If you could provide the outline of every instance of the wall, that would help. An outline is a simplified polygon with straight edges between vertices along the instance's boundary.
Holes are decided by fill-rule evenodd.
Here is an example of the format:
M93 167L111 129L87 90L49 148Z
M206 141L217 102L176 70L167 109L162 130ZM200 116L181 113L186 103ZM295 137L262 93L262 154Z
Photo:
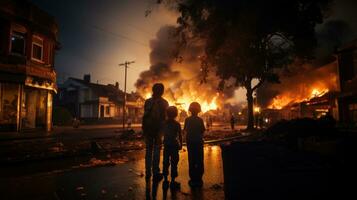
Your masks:
M83 104L85 105L81 105L80 110L81 114L80 115L81 118L94 118L97 116L94 116L92 110L93 112L93 105L91 104Z

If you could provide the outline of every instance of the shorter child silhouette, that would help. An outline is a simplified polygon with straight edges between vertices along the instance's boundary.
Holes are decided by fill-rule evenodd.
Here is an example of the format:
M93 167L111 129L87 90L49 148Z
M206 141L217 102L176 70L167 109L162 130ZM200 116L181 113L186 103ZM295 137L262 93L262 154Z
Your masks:
M180 187L180 183L176 182L175 179L178 175L177 167L179 160L179 150L182 149L182 140L181 127L180 123L175 120L178 114L178 109L174 106L170 106L167 110L167 118L168 118L165 122L163 126L164 140L163 165L163 170L164 180L163 187L168 187L168 181L169 167L171 163L171 180L170 187L174 189Z

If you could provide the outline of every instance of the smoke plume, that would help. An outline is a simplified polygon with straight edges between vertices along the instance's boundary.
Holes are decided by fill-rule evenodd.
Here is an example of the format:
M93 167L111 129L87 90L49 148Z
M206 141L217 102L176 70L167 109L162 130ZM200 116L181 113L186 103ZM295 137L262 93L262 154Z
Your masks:
M203 44L199 41L191 41L184 50L180 49L180 60L176 56L179 51L178 39L175 33L175 26L163 26L157 33L156 38L150 41L151 52L150 55L150 60L151 66L147 71L143 71L140 76L135 85L138 92L148 99L151 93L151 88L154 83L160 82L164 84L166 89L164 96L171 104L181 105L186 109L191 101L197 101L208 106L213 106L213 104L221 104L222 96L217 90L219 81L214 75L213 72L209 73L206 82L202 82L200 56L204 55L204 49Z

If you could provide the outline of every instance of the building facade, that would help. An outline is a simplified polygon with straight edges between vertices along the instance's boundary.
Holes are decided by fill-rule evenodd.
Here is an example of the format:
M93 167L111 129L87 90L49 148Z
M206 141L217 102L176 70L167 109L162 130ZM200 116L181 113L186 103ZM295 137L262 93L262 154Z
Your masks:
M17 0L1 0L0 3L0 131L18 131L41 128L50 131L52 127L52 102L53 96L56 91L56 73L54 67L54 55L59 46L58 39L58 26L54 18L42 10L27 1Z
M105 85L101 84L93 83L92 84L90 74L84 75L83 79L73 78L68 78L64 83L59 86L59 91L55 101L55 105L64 108L71 113L72 117L86 121L111 120L121 120L123 116L123 102L124 92L119 89L119 83ZM144 100L139 96L134 94L127 94L126 111L126 117L132 121L133 123L138 121L141 118L142 114Z
M339 85L341 92L339 99L339 103L340 121L350 124L357 125L357 40L356 40L342 47L337 51L338 61Z

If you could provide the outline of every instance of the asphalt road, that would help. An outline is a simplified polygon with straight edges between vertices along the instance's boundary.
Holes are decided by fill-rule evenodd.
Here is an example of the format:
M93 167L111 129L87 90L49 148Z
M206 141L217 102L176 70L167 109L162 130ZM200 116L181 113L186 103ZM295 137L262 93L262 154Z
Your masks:
M116 136L120 133L122 129L122 125L118 124L109 124L107 125L83 125L78 128L74 128L70 126L64 126L54 127L53 131L48 133L39 131L31 132L25 132L17 133L13 132L3 133L0 136L0 144L3 142L13 141L32 140L37 140L60 139L66 139L64 138L73 139L85 138L87 139L104 138ZM211 131L230 130L230 125L226 123L214 123L210 130ZM130 127L137 132L141 130L141 124L134 124ZM241 130L246 127L242 125L236 125L235 128L237 130Z
M136 151L128 153L126 162L121 164L111 165L106 165L99 167L87 163L83 163L72 169L58 170L47 172L25 174L19 175L16 170L23 170L28 166L23 166L17 169L11 169L3 170L0 174L6 173L6 176L0 176L0 198L3 199L141 199L206 199L224 199L223 184L223 172L221 156L221 151L219 146L205 146L204 155L205 168L204 181L204 187L200 190L191 190L188 184L188 170L187 151L180 151L179 174L177 181L181 182L181 189L178 191L166 191L162 189L162 181L156 186L151 184L147 187L144 176L144 151Z

